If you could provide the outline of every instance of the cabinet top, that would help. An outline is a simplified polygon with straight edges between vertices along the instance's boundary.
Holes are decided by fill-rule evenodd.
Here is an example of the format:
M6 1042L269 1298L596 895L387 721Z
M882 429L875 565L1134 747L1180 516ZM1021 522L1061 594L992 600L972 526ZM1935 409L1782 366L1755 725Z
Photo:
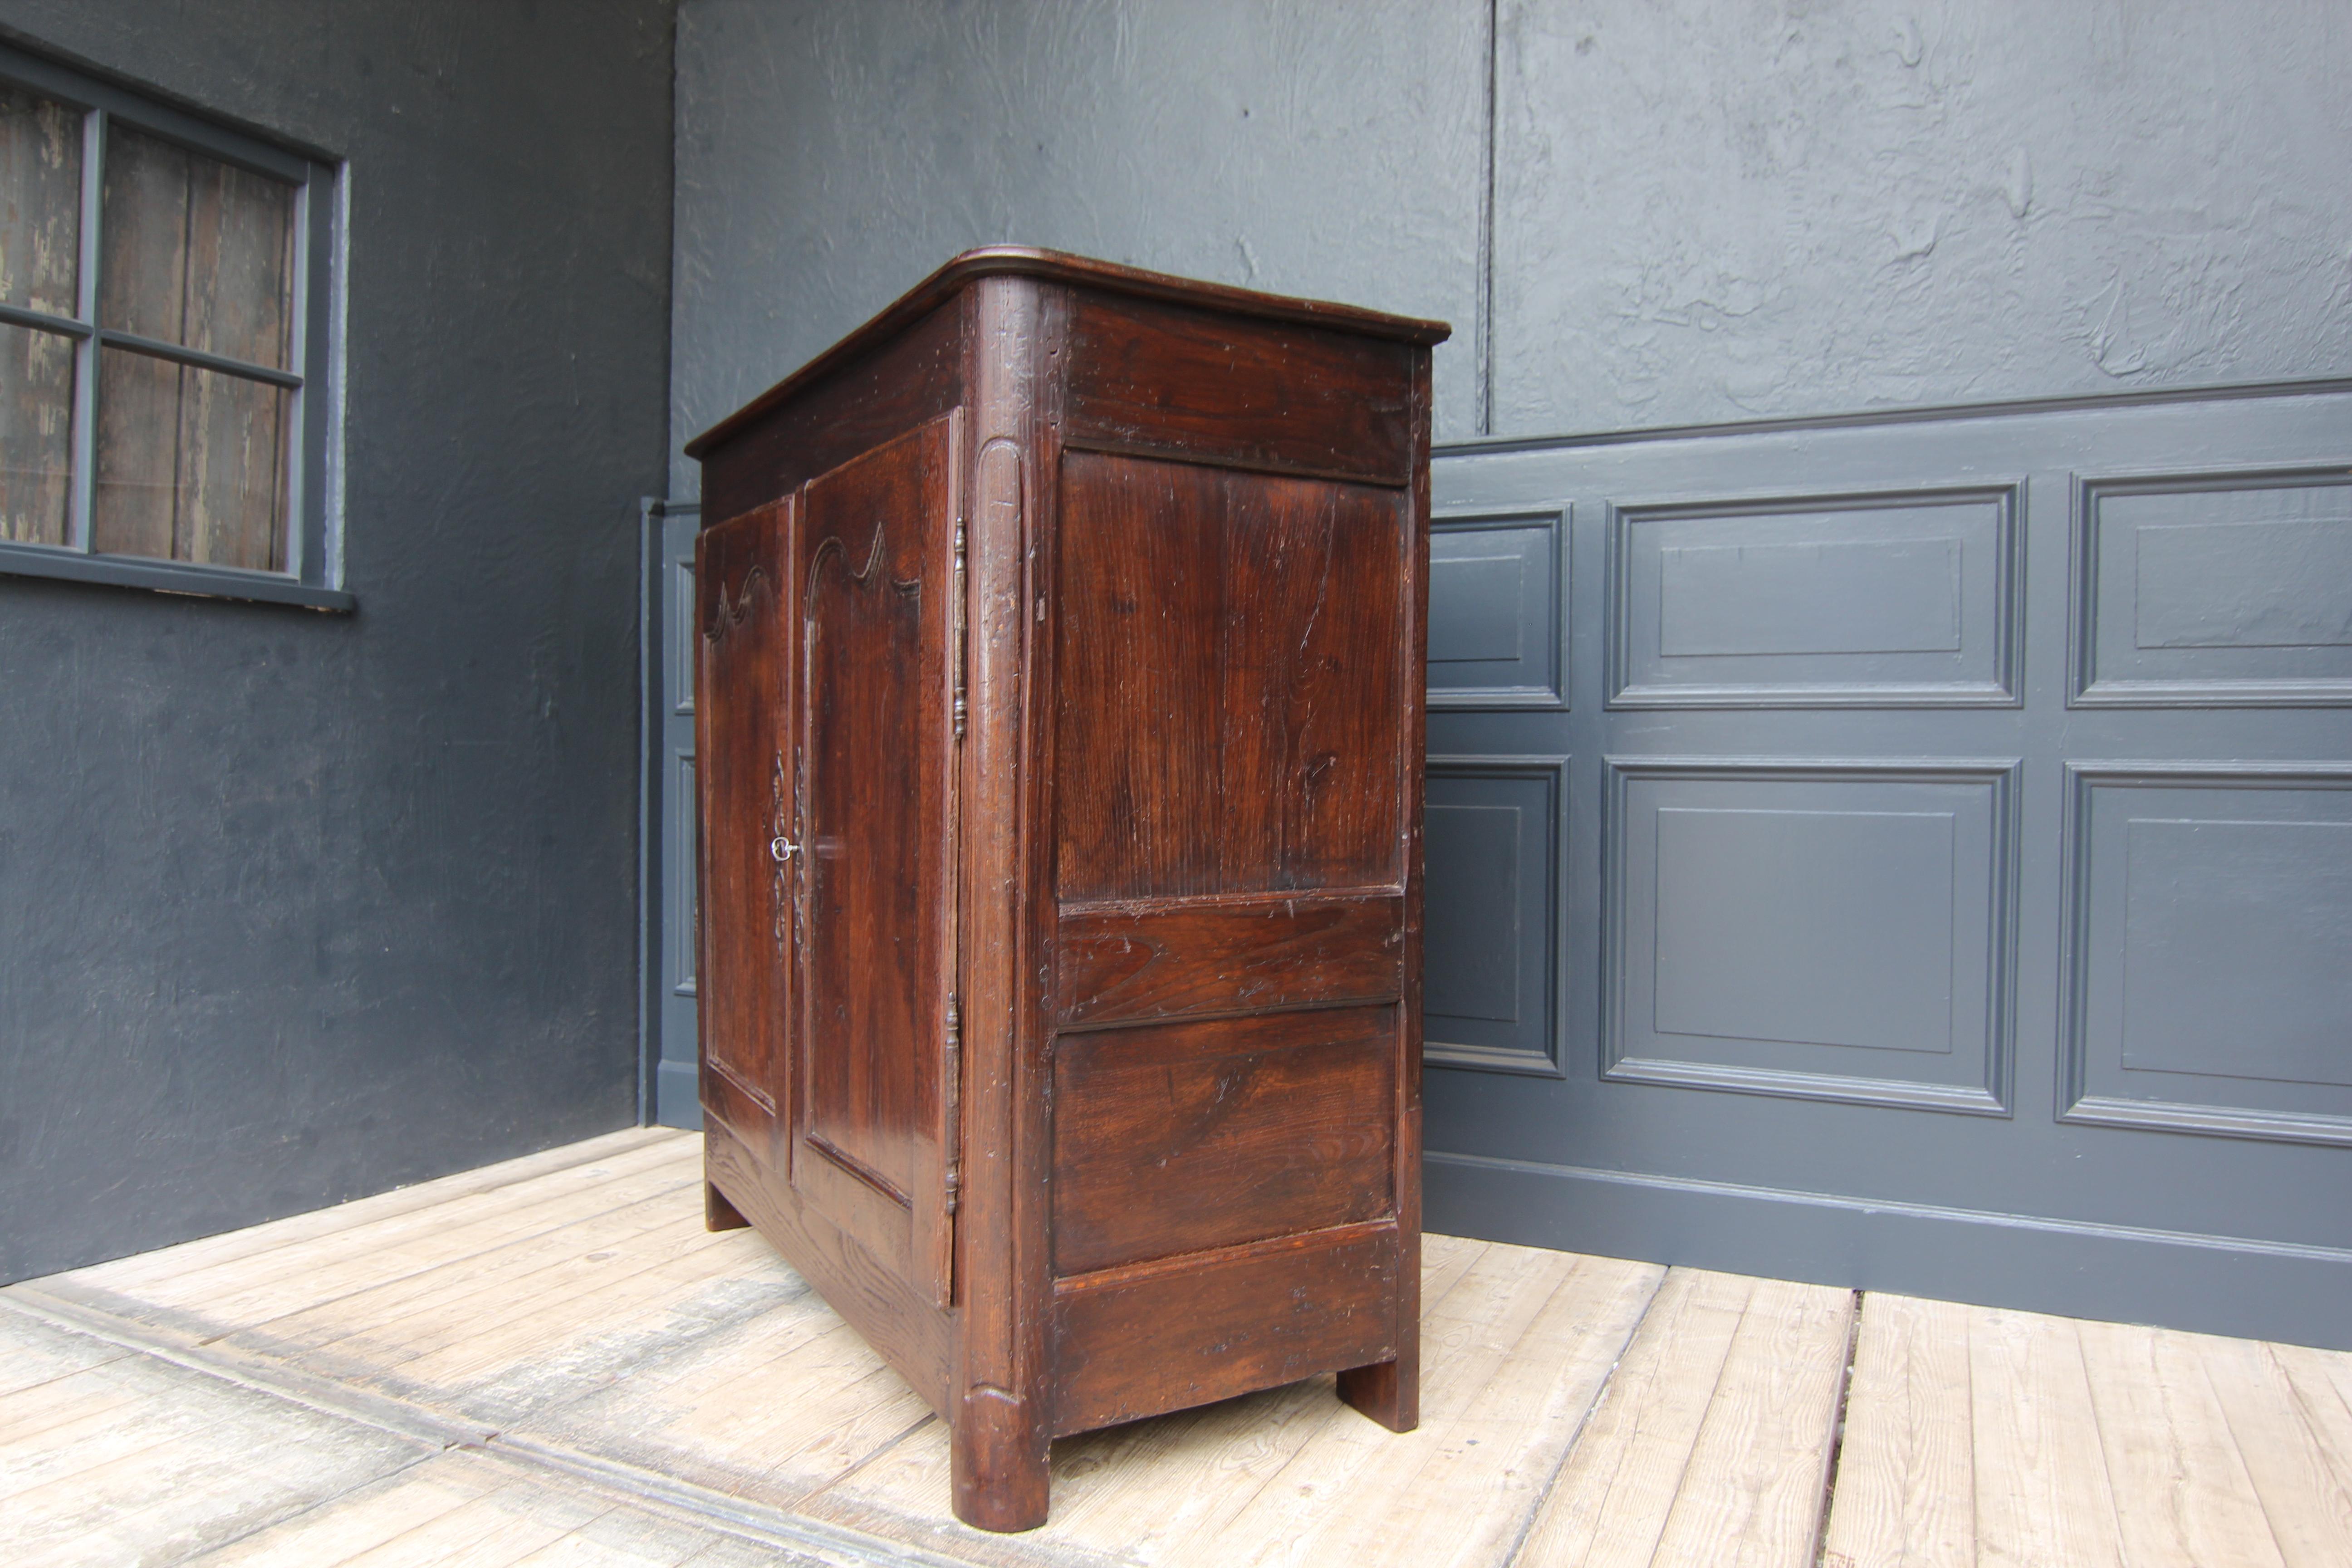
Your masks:
M969 283L982 277L1013 275L1141 297L1265 320L1305 323L1352 334L1433 345L1451 336L1450 323L1381 312L1351 305L1273 294L1179 277L1042 248L1003 245L972 248L955 257L884 310L797 371L684 446L686 455L698 458L839 364L925 314Z

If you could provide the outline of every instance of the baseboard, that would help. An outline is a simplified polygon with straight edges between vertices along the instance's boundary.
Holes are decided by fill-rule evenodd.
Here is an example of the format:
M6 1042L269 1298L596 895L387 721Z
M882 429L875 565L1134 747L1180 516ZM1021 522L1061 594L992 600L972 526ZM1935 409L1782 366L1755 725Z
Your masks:
M1998 1214L1433 1152L1424 1157L1424 1226L1433 1232L1612 1257L2089 1318L2352 1351L2352 1250Z
M697 1068L694 1063L663 1060L656 1065L654 1124L695 1131L702 1129L702 1119Z

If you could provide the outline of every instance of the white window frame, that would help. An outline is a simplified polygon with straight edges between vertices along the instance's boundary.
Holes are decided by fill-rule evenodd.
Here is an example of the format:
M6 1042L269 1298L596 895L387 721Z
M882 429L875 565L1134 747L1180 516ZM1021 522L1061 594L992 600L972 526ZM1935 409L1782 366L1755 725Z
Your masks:
M340 544L341 459L340 198L345 171L339 164L262 140L0 42L0 79L81 111L83 134L77 310L69 318L0 302L0 323L65 335L76 344L68 542L60 545L0 540L0 574L64 579L339 611L355 607L343 584ZM279 386L290 394L293 439L288 448L286 571L277 572L94 552L89 545L100 347L122 350ZM296 199L290 369L261 366L108 328L97 320L101 254L101 196L109 129L116 122L295 186Z

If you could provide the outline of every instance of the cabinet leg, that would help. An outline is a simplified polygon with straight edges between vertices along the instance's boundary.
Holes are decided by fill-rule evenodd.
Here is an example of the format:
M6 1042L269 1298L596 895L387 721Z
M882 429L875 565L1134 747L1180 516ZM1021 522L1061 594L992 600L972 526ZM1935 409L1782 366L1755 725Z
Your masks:
M726 1196L713 1184L705 1181L705 1223L707 1231L716 1232L746 1227L750 1223Z
M951 1429L951 1474L953 1510L960 1521L975 1528L1003 1532L1027 1531L1045 1523L1048 1513L1050 1433L1022 1401L999 1389L983 1386L966 1393Z
M1399 1433L1412 1431L1418 1425L1418 1356L1344 1370L1338 1374L1338 1392L1341 1400L1387 1428Z

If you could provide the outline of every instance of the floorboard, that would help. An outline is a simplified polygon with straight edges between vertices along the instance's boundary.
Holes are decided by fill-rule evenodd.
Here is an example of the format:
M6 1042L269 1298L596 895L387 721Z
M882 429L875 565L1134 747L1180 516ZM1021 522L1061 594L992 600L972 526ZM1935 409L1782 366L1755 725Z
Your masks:
M1423 1424L1391 1435L1339 1403L1328 1377L1055 1443L1051 1521L1020 1537L971 1531L949 1515L947 1434L919 1399L752 1233L703 1231L698 1138L651 1130L616 1134L354 1203L0 1290L0 1560L9 1563L481 1564L488 1568L729 1568L758 1563L1043 1568L1526 1568L1743 1564L1812 1568L2158 1568L2178 1563L2338 1568L2352 1563L2352 1356L1433 1237L1423 1245Z
M1969 1316L1969 1392L1976 1491L1974 1515L1979 1568L2032 1568L2061 1563L2089 1568L2119 1568L2123 1562L2120 1527L2077 1325L2073 1320L1971 1307Z
M1977 1562L1975 1453L1969 1307L1889 1295L1868 1297L1859 1322L1834 1497L1824 1540L1823 1568L1866 1563L1891 1568L1967 1568Z

